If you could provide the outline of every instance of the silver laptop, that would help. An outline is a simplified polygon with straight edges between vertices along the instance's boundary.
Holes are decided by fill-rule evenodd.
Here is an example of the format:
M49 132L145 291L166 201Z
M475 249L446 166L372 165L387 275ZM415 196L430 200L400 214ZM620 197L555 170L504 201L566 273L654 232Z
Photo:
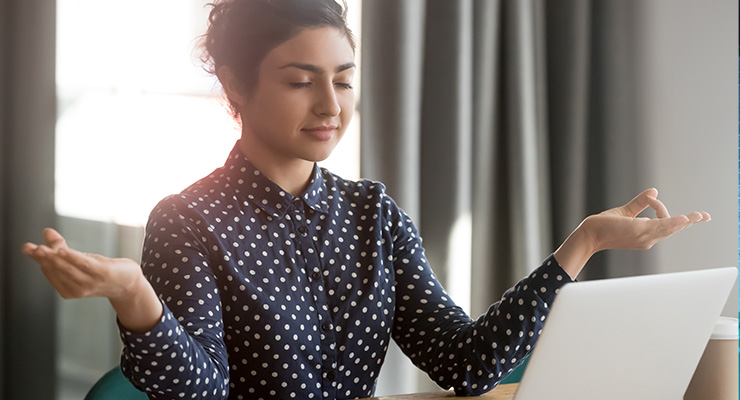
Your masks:
M738 273L735 267L582 282L565 285L557 296L514 398L520 400L564 399L573 400L604 400L619 399L680 400L685 392Z

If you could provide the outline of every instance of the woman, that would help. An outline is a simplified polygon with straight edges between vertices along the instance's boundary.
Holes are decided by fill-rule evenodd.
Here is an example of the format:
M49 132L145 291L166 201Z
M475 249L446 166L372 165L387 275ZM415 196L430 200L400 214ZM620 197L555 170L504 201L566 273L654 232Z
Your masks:
M26 243L22 251L37 261L53 286L66 298L102 296L108 298L116 312L124 348L120 366L132 382L154 398L352 398L372 396L391 336L414 363L444 388L454 388L458 394L478 394L491 389L533 348L558 288L574 280L592 254L609 248L649 248L656 242L691 224L710 219L705 212L671 218L653 188L645 191L624 206L588 217L542 265L512 288L478 320L471 320L445 293L425 259L421 240L413 223L376 181L349 182L315 165L330 154L346 130L353 112L354 41L345 21L345 9L332 0L227 0L214 4L205 43L207 57L243 130L225 165L180 193L163 199L152 212L147 228L141 267L131 260L81 253L67 247L62 236L50 228L44 231L44 244ZM635 217L649 206L658 213L655 219Z

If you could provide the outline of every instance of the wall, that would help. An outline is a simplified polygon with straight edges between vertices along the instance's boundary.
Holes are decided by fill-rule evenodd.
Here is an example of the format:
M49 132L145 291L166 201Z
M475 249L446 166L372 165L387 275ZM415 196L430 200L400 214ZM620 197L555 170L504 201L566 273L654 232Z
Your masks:
M637 125L646 139L646 172L660 191L660 197L674 215L698 210L709 211L713 218L711 222L698 225L676 235L653 249L657 272L662 272L738 265L738 121L738 2L723 0L652 0L635 3L640 9L638 53L638 97L641 111ZM728 302L723 314L738 317L737 288Z

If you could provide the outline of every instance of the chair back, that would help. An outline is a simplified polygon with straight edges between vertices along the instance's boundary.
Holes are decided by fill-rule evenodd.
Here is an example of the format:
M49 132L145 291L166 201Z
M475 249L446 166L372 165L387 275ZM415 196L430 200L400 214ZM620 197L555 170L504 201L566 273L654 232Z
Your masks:
M119 366L116 366L100 378L87 394L84 400L148 400L148 396L143 392L134 387L123 374Z

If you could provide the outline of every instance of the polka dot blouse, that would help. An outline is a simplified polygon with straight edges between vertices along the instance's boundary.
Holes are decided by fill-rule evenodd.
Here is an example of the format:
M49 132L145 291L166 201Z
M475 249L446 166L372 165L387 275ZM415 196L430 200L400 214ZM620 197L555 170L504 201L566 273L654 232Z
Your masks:
M124 345L120 364L127 378L155 399L340 399L372 396L391 337L418 367L444 388L453 388L459 394L480 394L493 388L533 347L558 289L571 280L551 256L474 321L448 297L428 264L416 227L379 184L371 181L349 182L316 165L310 186L301 197L293 197L256 170L235 147L224 166L177 195L165 198L153 209L146 231L141 268L164 304L164 313L159 324L147 333L133 333L118 325Z

